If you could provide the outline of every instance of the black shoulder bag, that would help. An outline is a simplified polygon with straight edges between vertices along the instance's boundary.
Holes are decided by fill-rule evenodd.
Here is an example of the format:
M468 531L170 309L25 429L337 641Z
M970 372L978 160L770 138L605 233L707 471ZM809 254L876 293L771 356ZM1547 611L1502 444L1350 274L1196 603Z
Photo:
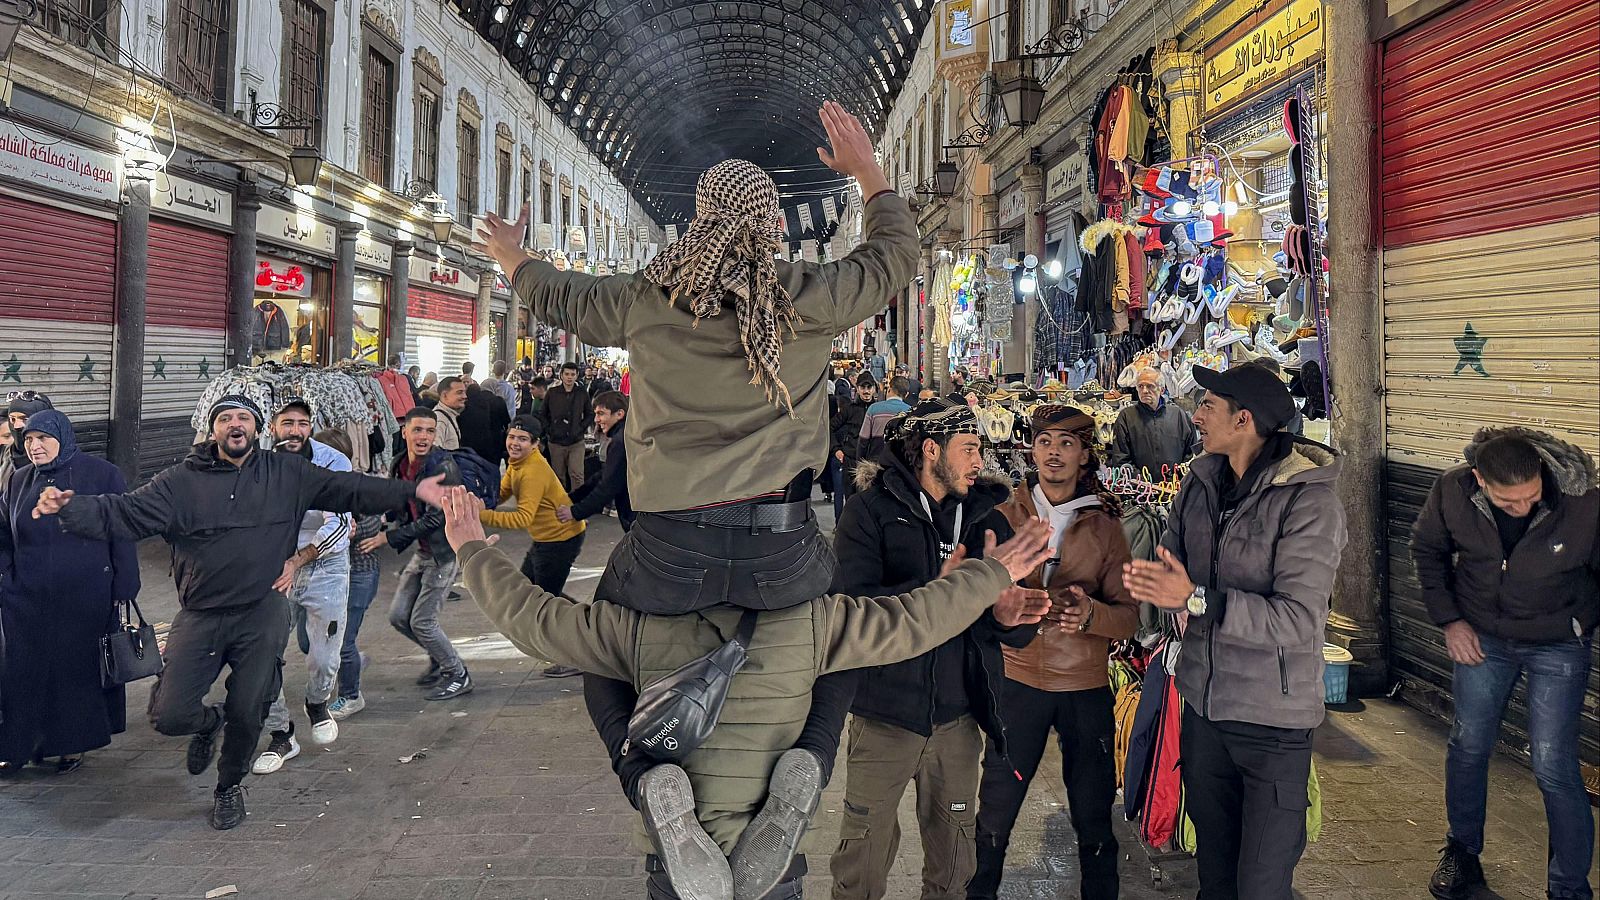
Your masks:
M733 677L747 662L750 643L759 612L747 609L740 618L734 638L712 652L690 662L646 687L640 694L629 722L628 737L623 753L635 748L660 762L679 762L697 749L716 727Z
M101 638L101 671L103 688L111 688L160 674L163 668L163 661L158 649L155 629L145 619L136 602L130 599L126 604L119 604L118 623L112 632Z

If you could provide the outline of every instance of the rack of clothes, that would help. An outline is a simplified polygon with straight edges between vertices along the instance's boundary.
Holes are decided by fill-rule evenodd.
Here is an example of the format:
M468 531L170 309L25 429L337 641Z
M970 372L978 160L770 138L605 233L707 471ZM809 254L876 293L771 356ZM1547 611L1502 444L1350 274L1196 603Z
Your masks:
M395 413L378 376L387 370L371 364L348 361L334 367L320 367L307 364L286 364L267 361L257 366L232 367L211 380L198 399L190 421L199 442L208 438L209 424L205 418L212 405L223 396L234 394L246 395L268 416L291 398L305 399L312 407L315 431L332 428L345 431L354 449L353 467L356 471L386 473L393 459L390 437L395 428ZM265 447L269 440L264 426L262 440Z

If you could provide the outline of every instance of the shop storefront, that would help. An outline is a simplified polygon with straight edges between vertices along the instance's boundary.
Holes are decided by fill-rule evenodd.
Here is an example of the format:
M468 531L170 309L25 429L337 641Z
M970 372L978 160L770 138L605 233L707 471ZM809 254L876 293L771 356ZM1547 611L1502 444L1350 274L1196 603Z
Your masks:
M1077 310L1075 286L1083 262L1077 241L1084 225L1080 210L1083 203L1087 161L1080 152L1071 152L1045 168L1045 222L1044 253L1040 256L1046 277L1037 279L1040 310L1035 322L1033 372L1046 372L1064 382L1066 373L1088 348L1087 317ZM1048 277L1051 271L1060 273L1057 278Z
M106 454L111 401L117 269L117 210L121 196L122 162L119 156L0 119L0 254L0 394L30 389L44 392L73 420L79 442L90 454Z
M478 291L478 279L473 275L439 258L418 255L411 259L407 327L406 358L421 367L424 373L436 373L440 378L460 374L462 365L470 359L474 339L474 307Z
M489 349L491 361L509 359L515 348L507 343L513 339L510 318L513 300L509 281L503 274L496 272L492 276L494 280L491 288Z
M383 365L387 359L388 312L390 308L390 274L392 263L392 247L364 231L358 236L355 246L356 267L353 300L353 331L352 352L355 359L369 364Z
M1423 706L1447 707L1453 666L1423 606L1407 547L1412 521L1439 472L1461 461L1462 449L1478 428L1518 426L1550 432L1592 454L1600 453L1600 303L1600 195L1593 189L1600 177L1595 135L1600 132L1596 61L1600 8L1590 0L1537 0L1513 5L1473 0L1386 39L1381 70L1380 148L1385 449L1389 547L1388 609L1392 671ZM1596 660L1580 733L1583 757L1600 762L1600 663ZM1526 697L1519 687L1506 718L1518 744L1525 739Z
M268 361L309 363L325 366L330 362L332 341L329 332L333 264L336 236L334 227L305 211L264 203L258 213L257 230L260 244L254 288L255 319L252 324L252 364Z
M140 413L140 472L146 478L184 459L196 436L189 420L194 404L212 377L226 369L226 347L233 196L228 190L164 172L152 182L146 298L143 392Z

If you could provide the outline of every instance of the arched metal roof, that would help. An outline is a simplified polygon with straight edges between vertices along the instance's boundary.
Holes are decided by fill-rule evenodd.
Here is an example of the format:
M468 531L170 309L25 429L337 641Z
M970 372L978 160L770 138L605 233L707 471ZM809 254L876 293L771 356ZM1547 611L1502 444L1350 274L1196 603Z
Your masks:
M450 0L452 6L531 84L539 95L660 221L686 220L691 212L694 181L702 170L730 156L749 159L769 169L793 203L838 188L839 177L820 167L813 148L826 144L816 113L824 100L835 100L860 117L868 132L876 135L904 79L935 0L639 0Z

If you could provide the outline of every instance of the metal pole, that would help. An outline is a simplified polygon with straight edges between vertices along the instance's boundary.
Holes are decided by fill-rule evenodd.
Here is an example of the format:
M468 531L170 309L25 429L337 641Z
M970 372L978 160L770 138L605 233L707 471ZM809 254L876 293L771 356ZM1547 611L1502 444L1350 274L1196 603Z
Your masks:
M236 188L233 219L233 233L230 243L230 291L226 354L226 367L249 365L253 349L251 345L252 327L254 316L254 288L257 265L257 215L262 204L254 182L241 178Z
M334 281L333 304L330 314L330 321L332 362L338 362L353 357L354 339L354 311L355 245L362 227L352 222L338 224Z
M113 349L113 372L108 456L130 484L140 477L140 441L143 387L150 211L150 181L131 177L125 181L125 201L120 213L118 228L116 325Z

